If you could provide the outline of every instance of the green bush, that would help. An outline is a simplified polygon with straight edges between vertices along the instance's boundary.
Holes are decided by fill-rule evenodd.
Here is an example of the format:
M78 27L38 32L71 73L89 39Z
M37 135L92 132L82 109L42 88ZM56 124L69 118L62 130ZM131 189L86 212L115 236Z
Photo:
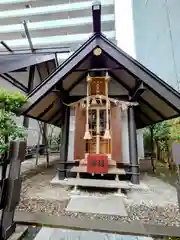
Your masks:
M9 143L10 140L14 140L19 139L25 137L26 133L26 129L17 125L16 120L16 114L19 108L23 106L27 101L27 97L19 92L14 92L6 89L0 88L0 152L1 154L7 152Z

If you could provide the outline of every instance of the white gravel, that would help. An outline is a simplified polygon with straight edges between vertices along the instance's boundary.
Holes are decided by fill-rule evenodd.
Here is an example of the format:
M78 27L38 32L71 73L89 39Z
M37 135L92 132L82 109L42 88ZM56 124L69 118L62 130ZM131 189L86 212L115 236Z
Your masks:
M159 179L158 178L145 175L142 180L148 187L148 190L138 191L137 190L129 191L127 194L126 204L139 205L156 206L163 207L167 207L170 205L178 207L176 188L170 184L166 183Z
M105 215L92 214L78 213L66 212L65 209L68 203L71 196L71 190L67 188L58 186L52 186L50 183L51 179L55 176L56 170L52 168L47 169L43 169L41 173L31 177L23 181L21 197L21 201L17 210L17 211L38 212L46 212L47 214L58 215L58 216L65 215L73 218L77 218L86 219L86 218L97 219L112 220L125 222L129 222L135 219L139 220L146 223L157 224L171 226L180 226L180 214L178 210L177 204L176 189L172 186L154 177L146 176L141 180L149 187L149 190L129 191L124 201L126 209L128 213L128 217L113 216ZM87 191L81 190L79 195L90 195L97 196L110 195L116 193L113 191Z

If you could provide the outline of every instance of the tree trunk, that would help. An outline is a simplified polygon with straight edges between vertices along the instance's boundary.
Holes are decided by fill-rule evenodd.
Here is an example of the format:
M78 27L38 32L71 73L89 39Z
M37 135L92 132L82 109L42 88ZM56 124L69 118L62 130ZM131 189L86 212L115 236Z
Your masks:
M156 143L156 159L159 160L160 160L160 148L158 142L159 141L154 142Z

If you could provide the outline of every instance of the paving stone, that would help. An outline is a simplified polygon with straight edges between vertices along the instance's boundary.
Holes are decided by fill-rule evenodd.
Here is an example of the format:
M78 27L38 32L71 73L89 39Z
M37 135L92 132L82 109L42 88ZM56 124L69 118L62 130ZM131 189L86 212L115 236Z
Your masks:
M68 205L67 206L66 211L81 212L89 213L104 214L109 215L113 215L124 216L122 217L128 216L123 202L123 198L119 196L111 196L99 197L89 196L85 197L81 196L75 196L73 197L72 197Z
M16 226L16 231L11 235L12 236L7 239L10 240L18 240L22 238L26 232L27 232L28 228L27 226L19 225Z
M46 228L42 228L36 237L35 240L42 240L40 239L47 240L76 240L74 239L83 240L90 240L94 239L103 240L152 240L152 238L148 237L132 236L128 235L124 235L105 233L89 231L78 231L63 229Z
M52 237L53 234L55 229L54 228L44 227L42 228L40 229L42 230L40 230L35 238L35 240L53 240Z

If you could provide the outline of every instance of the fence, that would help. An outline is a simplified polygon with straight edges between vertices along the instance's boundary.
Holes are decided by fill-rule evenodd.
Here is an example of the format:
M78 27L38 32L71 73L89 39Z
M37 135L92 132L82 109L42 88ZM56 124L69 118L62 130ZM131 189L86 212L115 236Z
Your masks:
M0 209L2 209L2 212L0 226L0 239L2 240L6 240L14 233L16 226L16 225L13 219L14 219L14 215L16 207L19 203L20 199L21 184L20 171L21 162L24 161L25 157L26 149L26 141L22 141L20 142L16 141L12 141L10 144L8 156L8 159L9 165L10 163L8 177L6 177L6 173L2 180L1 188L0 205ZM2 171L5 166L4 164L2 167ZM7 167L3 170L7 171Z

